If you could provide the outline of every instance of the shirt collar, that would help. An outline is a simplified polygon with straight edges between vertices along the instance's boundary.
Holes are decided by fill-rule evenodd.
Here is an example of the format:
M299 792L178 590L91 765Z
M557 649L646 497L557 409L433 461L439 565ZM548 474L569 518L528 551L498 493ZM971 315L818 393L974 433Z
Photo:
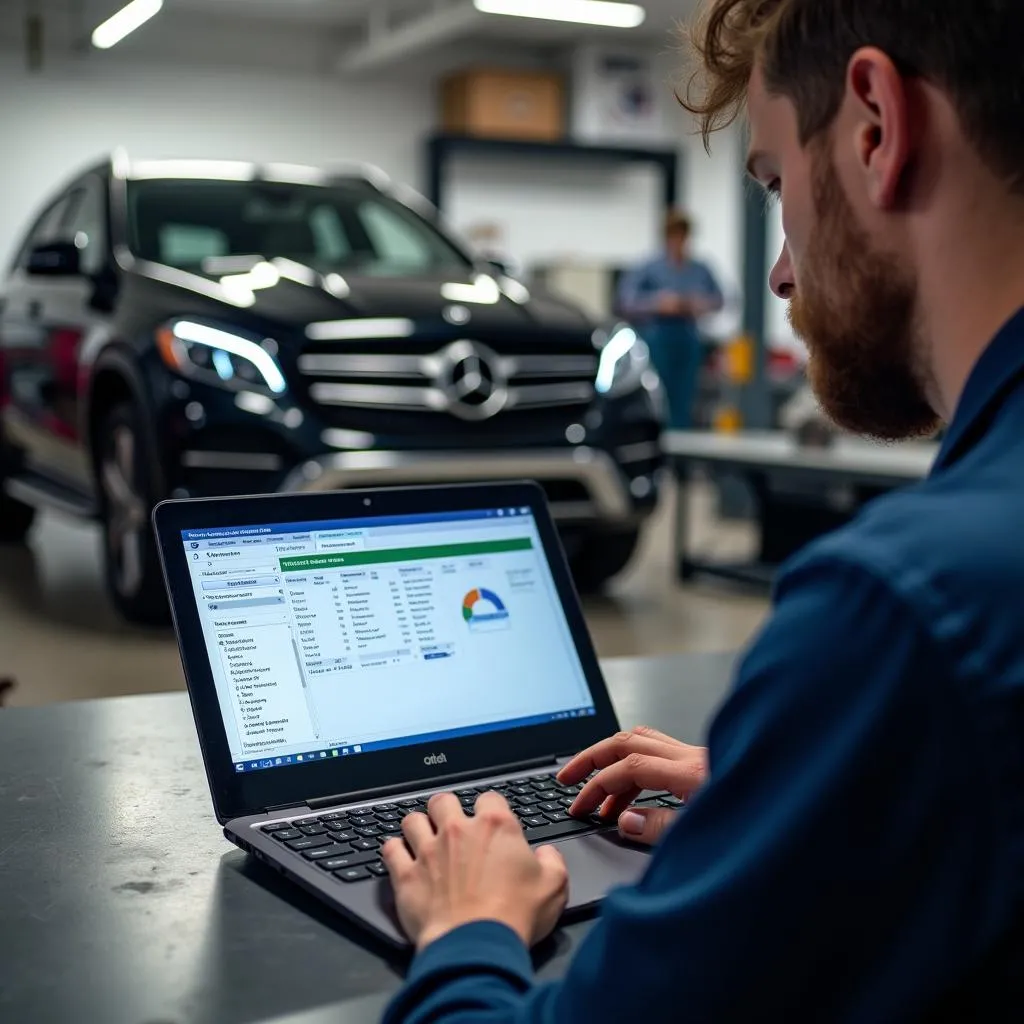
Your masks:
M970 375L935 462L933 472L948 467L969 450L986 432L996 406L1024 372L1024 308L1002 328L982 354Z

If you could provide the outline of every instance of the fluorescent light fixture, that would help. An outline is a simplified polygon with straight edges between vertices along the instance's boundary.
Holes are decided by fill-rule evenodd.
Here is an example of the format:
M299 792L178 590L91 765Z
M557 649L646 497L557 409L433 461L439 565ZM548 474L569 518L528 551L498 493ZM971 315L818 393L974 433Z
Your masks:
M164 0L133 0L101 24L93 31L91 39L94 47L101 49L109 49L140 27L162 10Z
M336 340L353 340L409 337L413 334L415 326L412 320L407 318L357 318L355 319L312 323L307 326L306 334L309 339L317 341Z
M646 18L646 10L637 4L604 0L473 0L475 8L482 13L530 18L620 28L634 28L640 26Z

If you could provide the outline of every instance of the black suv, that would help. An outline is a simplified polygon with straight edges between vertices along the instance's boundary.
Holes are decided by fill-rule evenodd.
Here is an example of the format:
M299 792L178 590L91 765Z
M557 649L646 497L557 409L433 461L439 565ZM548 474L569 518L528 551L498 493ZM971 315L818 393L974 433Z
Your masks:
M547 491L581 590L595 588L626 565L637 543L640 524L657 504L661 389L642 342L627 325L600 327L565 302L531 293L494 264L482 264L435 224L432 208L370 167L331 173L308 167L198 161L132 162L119 156L80 175L50 203L29 232L0 295L0 540L18 542L27 534L36 507L47 505L103 522L109 593L123 616L138 622L162 620L166 608L147 513L164 496L213 495L518 478L537 479Z

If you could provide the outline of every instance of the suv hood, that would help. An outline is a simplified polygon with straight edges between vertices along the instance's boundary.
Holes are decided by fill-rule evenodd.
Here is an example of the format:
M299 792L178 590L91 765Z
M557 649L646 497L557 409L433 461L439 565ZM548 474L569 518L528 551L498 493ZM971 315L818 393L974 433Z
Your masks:
M413 320L416 333L442 323L466 324L468 330L493 332L516 331L560 332L589 335L596 325L576 307L549 295L532 293L517 282L474 273L447 276L389 277L350 274L323 276L306 267L275 259L268 266L274 270L218 277L197 274L142 261L132 270L138 276L162 284L165 302L171 289L191 296L188 305L193 307L198 294L207 298L203 305L220 307L213 315L230 320L262 320L289 329L289 333L304 332L311 324L355 318L400 318Z

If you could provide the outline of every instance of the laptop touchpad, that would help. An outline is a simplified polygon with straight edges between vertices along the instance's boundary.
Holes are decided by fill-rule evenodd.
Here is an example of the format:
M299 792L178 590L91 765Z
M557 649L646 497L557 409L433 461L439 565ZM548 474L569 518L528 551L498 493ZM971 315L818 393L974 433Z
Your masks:
M598 902L613 888L634 883L641 877L650 859L649 849L624 842L615 832L572 838L556 844L566 861L570 878L569 908L581 908Z

